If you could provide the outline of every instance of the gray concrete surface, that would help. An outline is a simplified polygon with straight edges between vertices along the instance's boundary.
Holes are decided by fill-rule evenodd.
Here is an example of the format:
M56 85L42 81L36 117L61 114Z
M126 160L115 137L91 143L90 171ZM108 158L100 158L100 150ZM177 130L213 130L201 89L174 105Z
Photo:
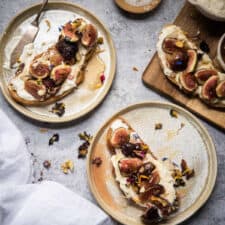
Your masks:
M86 130L91 133L95 133L100 125L112 114L118 110L130 104L142 101L155 100L167 100L144 86L141 81L141 75L153 54L155 50L155 46L158 32L164 23L172 22L185 0L164 0L159 8L146 16L135 17L127 14L118 9L112 0L73 0L71 1L86 7L97 15L102 20L109 29L116 45L118 61L116 79L109 94L103 103L95 110L87 116L66 126L57 126L30 121L18 113L9 106L2 95L0 93L0 105L3 110L21 130L26 140L29 151L34 153L36 160L34 163L34 179L36 182L40 175L42 168L42 162L47 159L52 161L52 167L49 171L43 170L43 178L59 182L88 199L95 202L89 190L86 175L85 160L77 160L77 148L80 142L77 136L79 132ZM190 219L183 224L188 225L225 225L225 142L224 133L210 125L202 121L207 128L215 143L218 157L218 176L215 190L206 205ZM37 0L0 0L0 31L2 32L4 28L12 17L18 12L31 4L38 2ZM60 171L60 164L66 159L72 159L75 163L75 170L73 174L65 175ZM49 137L55 133L60 133L60 142L51 147L48 146ZM44 127L48 129L48 133L40 133L39 128ZM134 65L140 70L135 73L132 69ZM113 220L109 224L117 224Z

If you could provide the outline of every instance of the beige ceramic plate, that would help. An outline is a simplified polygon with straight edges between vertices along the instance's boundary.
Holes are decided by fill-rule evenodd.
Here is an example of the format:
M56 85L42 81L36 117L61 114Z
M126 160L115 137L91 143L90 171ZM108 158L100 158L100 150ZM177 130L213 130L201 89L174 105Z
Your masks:
M91 13L85 9L71 3L58 1L54 2L50 2L47 7L46 11L41 18L40 26L40 30L34 43L37 48L47 48L49 43L56 41L59 34L58 28L65 23L77 17L82 17L96 26L100 34L104 39L104 43L100 48L105 51L99 54L100 59L105 63L105 75L106 79L103 86L98 89L93 89L95 80L92 79L87 78L81 86L71 94L60 101L65 103L66 107L66 111L63 117L59 117L50 112L52 105L45 107L25 107L15 102L10 96L7 89L7 83L13 75L15 71L8 69L9 65L10 54L18 42L27 25L31 22L34 17L34 15L38 10L41 4L32 6L19 14L11 21L2 36L0 43L1 47L0 54L0 84L3 94L8 102L18 111L28 117L41 121L55 123L67 122L78 118L86 114L95 108L104 98L108 92L114 79L116 63L115 49L110 35L108 31L100 21ZM92 62L92 64L88 66L90 78L92 74L90 73L95 63ZM50 31L49 29L47 19L51 25Z
M141 14L146 13L153 10L160 4L161 0L151 0L150 3L141 3L145 1L136 0L115 0L116 4L121 8L126 11L129 12L137 14ZM129 1L131 1L133 4L129 3ZM137 4L134 4L135 2Z
M206 201L209 197L214 187L217 173L217 161L215 149L213 142L207 131L194 116L182 108L172 104L155 102L150 102L146 103L142 103L130 106L117 113L108 120L97 133L91 145L87 165L87 171L91 190L97 201L102 208L115 219L124 224L129 225L139 225L143 223L139 220L142 210L126 200L119 188L114 178L110 157L110 153L107 148L106 141L106 133L109 127L110 122L119 116L125 118L149 146L156 156L160 159L164 157L168 157L174 162L179 164L182 158L186 160L190 168L194 168L196 175L186 183L186 186L178 191L181 198L181 205L180 210L167 221L160 224L178 224L185 220L195 213ZM96 157L101 157L103 161L101 166L97 167L91 163L92 159ZM170 117L170 111L172 108L178 112L178 118ZM154 129L156 123L163 123L163 130L157 130ZM185 125L181 129L181 124Z

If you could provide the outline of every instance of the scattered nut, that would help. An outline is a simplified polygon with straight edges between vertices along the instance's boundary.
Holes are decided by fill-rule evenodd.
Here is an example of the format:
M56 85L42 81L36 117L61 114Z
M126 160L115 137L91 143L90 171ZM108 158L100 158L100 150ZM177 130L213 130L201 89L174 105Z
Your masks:
M159 130L162 129L163 126L162 123L156 123L155 126L155 130Z
M59 116L60 117L62 117L64 115L65 111L65 104L64 103L60 103L56 102L54 106L52 108L50 112L51 112Z
M133 67L133 71L137 71L135 72L140 71L135 67Z
M58 142L59 140L59 134L54 134L49 140L49 145L53 145L55 143L53 142Z
M170 113L171 117L179 118L178 117L178 112L172 109L171 108Z
M74 171L74 164L72 160L68 160L64 162L61 166L61 170L66 174L68 174L69 170L71 173Z
M104 41L103 37L98 37L97 42L99 44L103 44L104 42Z
M88 148L93 137L85 131L84 132L79 134L79 138L84 141L79 147L78 149L79 151L78 158L85 158L88 152Z
M187 181L188 180L193 177L195 173L194 170L195 169L190 169L187 164L187 163L183 158L181 162L181 167L182 175L186 177Z

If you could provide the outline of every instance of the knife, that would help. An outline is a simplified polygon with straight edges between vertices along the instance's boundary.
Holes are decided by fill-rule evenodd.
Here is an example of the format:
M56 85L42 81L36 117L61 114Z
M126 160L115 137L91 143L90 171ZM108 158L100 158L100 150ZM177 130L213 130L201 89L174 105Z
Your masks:
M25 45L26 45L33 42L35 38L36 37L39 30L39 19L41 14L45 8L48 2L48 0L44 0L40 9L37 14L37 15L32 23L27 27L26 31L22 36L19 42L11 54L10 65L11 68L18 60L21 55Z

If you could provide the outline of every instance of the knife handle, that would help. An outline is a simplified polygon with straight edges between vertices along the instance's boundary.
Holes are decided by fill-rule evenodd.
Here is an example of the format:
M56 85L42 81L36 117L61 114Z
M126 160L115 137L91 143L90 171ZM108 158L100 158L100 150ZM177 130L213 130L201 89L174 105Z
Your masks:
M31 24L37 27L38 27L39 23L39 19L41 14L45 8L48 3L48 0L44 0L40 9L37 14L37 15L34 20Z

